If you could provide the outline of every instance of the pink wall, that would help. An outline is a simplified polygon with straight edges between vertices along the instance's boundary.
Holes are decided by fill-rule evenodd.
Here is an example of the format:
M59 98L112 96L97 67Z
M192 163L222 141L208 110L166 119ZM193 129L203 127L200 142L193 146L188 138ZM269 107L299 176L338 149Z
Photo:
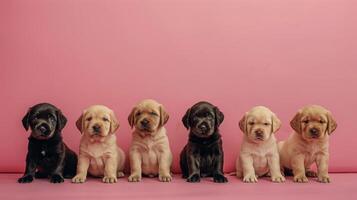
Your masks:
M2 135L0 149L0 172L23 172L28 133L22 128L20 120L30 106L39 102L51 102L61 108L69 120L63 134L69 146L78 151L80 134L75 127L75 121L85 107L98 103L107 105L115 110L121 124L118 134L118 142L127 152L131 135L127 119L132 106L138 101L145 98L153 98L165 105L171 116L167 126L174 157L174 171L178 172L178 156L187 139L187 132L181 122L181 118L189 106L200 100L207 100L219 106L226 116L221 128L225 153L225 171L232 171L242 137L238 127L238 121L245 111L255 105L266 105L276 112L283 122L283 126L277 135L278 139L286 139L291 130L288 123L300 106L311 103L324 105L333 112L339 126L331 140L330 170L336 172L357 171L355 126L357 101L356 0L239 0L235 1L221 0L150 0L143 1L131 0L114 1L106 0L76 0L47 1L1 0L0 5L0 86L2 106L0 114Z

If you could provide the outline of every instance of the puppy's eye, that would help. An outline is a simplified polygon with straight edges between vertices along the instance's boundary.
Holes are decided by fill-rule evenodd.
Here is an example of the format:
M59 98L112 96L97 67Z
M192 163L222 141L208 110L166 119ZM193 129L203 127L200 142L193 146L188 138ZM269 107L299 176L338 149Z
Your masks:
M154 112L150 112L150 115L157 116L158 116L158 114Z
M139 116L141 115L141 112L138 112L134 115Z
M102 121L109 121L109 119L105 117L101 118L104 120Z
M254 125L256 123L252 122L247 123L250 125Z
M91 121L92 119L92 117L89 117L85 120L87 121Z
M306 124L310 123L309 122L309 120L303 120L302 122Z
M264 123L265 126L269 126L271 124L268 123Z
M320 120L319 123L323 124L326 123L324 120Z

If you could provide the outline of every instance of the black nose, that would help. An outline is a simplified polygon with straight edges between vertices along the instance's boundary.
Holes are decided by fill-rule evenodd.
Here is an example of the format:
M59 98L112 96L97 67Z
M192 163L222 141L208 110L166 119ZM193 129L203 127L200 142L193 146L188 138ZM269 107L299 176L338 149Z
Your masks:
M142 119L144 120L140 120L142 121L140 122L143 126L147 126L149 123L150 122L146 119Z
M200 130L205 131L209 128L208 127L207 125L203 123L204 124L200 124L198 127Z
M319 134L319 133L318 129L314 128L312 128L309 130L311 135L314 136L318 136Z
M42 126L39 126L38 130L43 134L45 134L47 130L46 127L45 127L41 125Z
M255 133L257 137L263 137L263 131L259 129L254 131L256 132Z
M99 125L93 125L93 127L92 127L95 133L96 132L100 132L100 128L101 129Z

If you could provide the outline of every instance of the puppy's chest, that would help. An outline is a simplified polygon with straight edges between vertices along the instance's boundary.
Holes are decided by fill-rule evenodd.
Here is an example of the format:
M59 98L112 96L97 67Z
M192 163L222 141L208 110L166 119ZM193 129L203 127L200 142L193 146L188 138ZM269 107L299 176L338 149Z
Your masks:
M86 155L87 154L91 157L95 158L99 158L104 156L111 152L109 149L109 147L107 145L99 143L95 143L87 146L84 151L85 151Z

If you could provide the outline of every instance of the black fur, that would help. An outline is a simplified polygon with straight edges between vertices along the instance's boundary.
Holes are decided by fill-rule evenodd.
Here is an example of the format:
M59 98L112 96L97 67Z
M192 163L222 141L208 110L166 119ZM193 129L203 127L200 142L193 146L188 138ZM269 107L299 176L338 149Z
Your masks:
M59 109L52 105L47 103L42 103L34 106L28 110L22 121L23 126L26 130L31 129L31 134L29 138L28 151L26 158L26 168L23 177L18 179L18 183L27 183L32 182L34 178L50 178L51 183L60 183L64 181L64 178L71 178L76 174L77 156L72 150L70 150L62 140L61 131L66 124L67 120L66 118Z
M199 102L187 110L187 111L182 120L185 127L190 130L188 142L180 154L180 165L183 176L189 182L199 182L201 177L213 177L214 182L223 183L228 181L223 172L223 167L224 153L223 153L221 136L219 132L218 128L224 119L224 115L218 108L207 102Z

